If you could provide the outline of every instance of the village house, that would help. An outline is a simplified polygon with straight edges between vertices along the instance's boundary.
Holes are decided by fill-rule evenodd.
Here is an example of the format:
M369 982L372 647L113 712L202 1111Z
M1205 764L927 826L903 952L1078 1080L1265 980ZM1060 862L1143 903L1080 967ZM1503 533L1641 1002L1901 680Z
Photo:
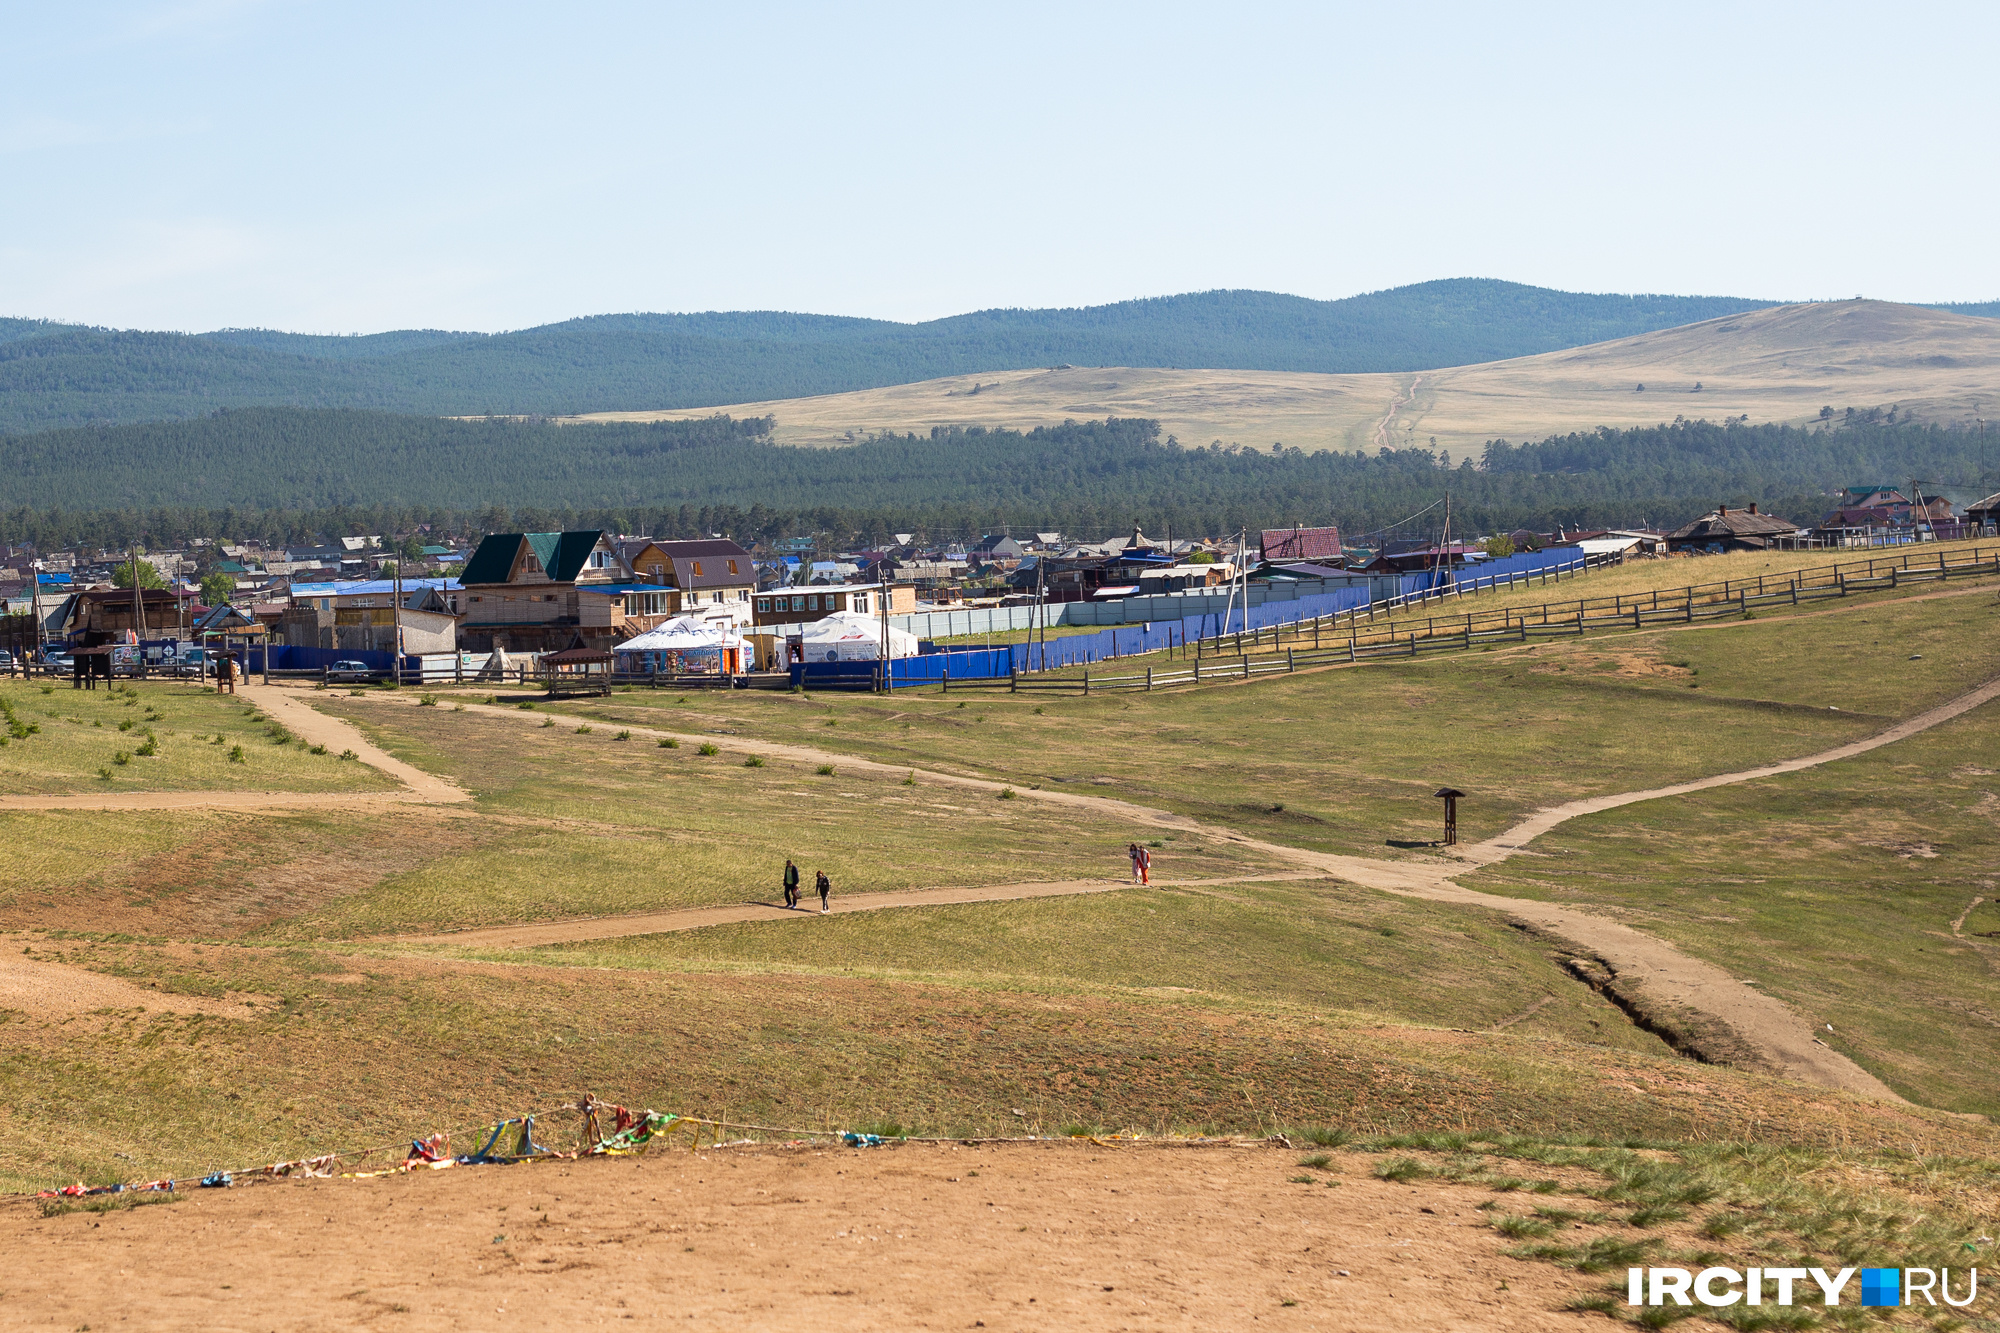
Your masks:
M659 615L662 619L707 608L747 606L756 588L758 573L753 555L729 538L685 540L628 539L617 542L615 550L621 567L633 583L671 589L676 596L659 604L659 609L640 612L628 610L631 614Z
M1757 504L1753 502L1745 509L1731 509L1725 505L1667 534L1666 542L1670 552L1689 551L1715 553L1743 550L1759 550L1795 543L1799 536L1798 526L1784 519L1758 512Z
M755 600L754 623L758 625L795 624L816 621L833 614L847 613L871 615L883 614L883 590L880 585L842 585L838 586L784 588L757 594ZM909 614L916 610L916 590L911 584L894 584L887 587L888 614Z
M179 637L185 633L193 618L195 595L156 589L142 589L140 605L135 607L132 588L106 588L71 593L55 619L59 636L73 640L95 635L90 641L101 643L132 633L137 626L140 639Z
M275 643L342 651L396 651L398 617L394 582L381 580L346 584L295 585L293 599L277 618ZM401 621L403 651L407 656L457 652L460 615L453 609L459 592L445 580L404 582Z

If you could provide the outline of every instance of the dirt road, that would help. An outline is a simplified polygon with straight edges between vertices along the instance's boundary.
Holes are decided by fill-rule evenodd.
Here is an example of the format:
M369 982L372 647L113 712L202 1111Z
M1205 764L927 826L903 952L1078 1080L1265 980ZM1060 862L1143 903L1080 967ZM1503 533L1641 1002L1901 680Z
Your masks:
M8 1256L0 1323L32 1315L36 1326L258 1333L273 1329L546 1330L596 1325L767 1330L986 1329L1080 1333L1127 1329L1587 1331L1602 1319L1561 1309L1609 1281L1502 1254L1509 1244L1477 1209L1492 1193L1465 1185L1375 1180L1367 1157L1344 1154L1313 1184L1292 1183L1298 1152L1274 1147L1110 1147L1062 1142L974 1147L911 1144L871 1149L770 1148L469 1168L376 1179L287 1182L199 1192L182 1202L107 1214L41 1218L33 1199L0 1204L0 1251ZM1559 1194L1536 1202L1591 1207Z
M749 921L777 922L810 920L821 913L806 884L799 909L789 909L775 902L752 902L523 925L471 929L438 935L389 937L397 942L452 946L509 949L690 930ZM894 908L1018 900L1108 892L1131 886L1128 880L1106 879L1047 881L836 896L829 901L832 915ZM1160 889L1327 878L1316 871L1283 871L1191 881L1155 880L1152 887Z

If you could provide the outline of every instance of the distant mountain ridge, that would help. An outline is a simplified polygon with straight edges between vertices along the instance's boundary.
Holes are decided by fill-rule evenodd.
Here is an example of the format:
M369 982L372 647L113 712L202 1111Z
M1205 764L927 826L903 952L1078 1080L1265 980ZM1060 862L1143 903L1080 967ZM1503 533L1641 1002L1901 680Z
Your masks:
M354 407L438 415L547 415L701 407L875 388L952 375L1071 364L1348 373L1427 370L1560 350L1771 306L1773 302L1738 298L1568 293L1491 279L1448 279L1325 302L1261 291L1221 290L1066 309L993 309L918 323L769 311L598 315L500 334L414 329L345 337L238 328L195 334L103 329L29 319L0 319L0 434L72 425L189 418L232 406ZM2000 302L1981 305L1948 307L1964 313L2000 314Z

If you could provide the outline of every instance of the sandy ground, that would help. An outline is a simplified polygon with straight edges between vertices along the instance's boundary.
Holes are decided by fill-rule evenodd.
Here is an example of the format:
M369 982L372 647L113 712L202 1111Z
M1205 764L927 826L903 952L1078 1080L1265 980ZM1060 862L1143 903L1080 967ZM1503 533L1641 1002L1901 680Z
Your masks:
M43 1219L33 1199L0 1204L0 1327L214 1331L389 1329L547 1330L610 1325L769 1330L993 1329L1077 1333L1116 1329L1529 1330L1597 1328L1596 1316L1561 1313L1568 1301L1607 1282L1500 1254L1508 1242L1485 1225L1487 1190L1426 1182L1399 1185L1369 1177L1365 1158L1334 1154L1338 1185L1289 1183L1300 1153L1273 1147L1105 1147L1067 1142L1035 1145L737 1149L441 1171L380 1179L285 1182L200 1192L180 1203L98 1215L81 1212Z

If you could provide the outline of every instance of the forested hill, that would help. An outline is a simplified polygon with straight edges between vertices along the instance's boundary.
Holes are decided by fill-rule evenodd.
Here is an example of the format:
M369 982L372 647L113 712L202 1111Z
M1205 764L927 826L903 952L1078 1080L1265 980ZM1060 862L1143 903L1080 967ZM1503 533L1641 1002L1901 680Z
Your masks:
M915 382L944 375L1068 364L1339 372L1410 371L1493 360L1588 344L1767 306L1770 302L1732 298L1576 294L1485 279L1455 278L1327 302L1257 291L1216 291L1073 309L996 309L920 323L768 312L606 315L495 335L420 329L342 338L245 329L189 334L109 330L23 319L0 319L0 434L79 424L189 418L227 407L262 405L339 406L442 415L547 414L695 407L785 398Z
M190 421L54 431L6 440L12 466L0 470L0 541L172 544L194 536L295 540L407 529L420 521L458 532L591 526L677 537L721 531L744 540L820 532L837 542L910 530L938 538L971 537L1006 526L1100 538L1141 526L1187 534L1332 521L1351 534L1385 528L1451 495L1460 530L1677 524L1716 505L1752 502L1804 523L1818 520L1843 484L1912 478L1981 495L2000 487L2000 429L1973 431L1856 418L1813 429L1700 422L1566 436L1517 446L1494 442L1479 465L1418 449L1359 454L1185 448L1161 440L1156 422L1128 419L1073 423L1026 432L958 430L876 438L843 450L792 449L770 443L767 419L576 425L505 421L455 421L354 411L256 408Z

